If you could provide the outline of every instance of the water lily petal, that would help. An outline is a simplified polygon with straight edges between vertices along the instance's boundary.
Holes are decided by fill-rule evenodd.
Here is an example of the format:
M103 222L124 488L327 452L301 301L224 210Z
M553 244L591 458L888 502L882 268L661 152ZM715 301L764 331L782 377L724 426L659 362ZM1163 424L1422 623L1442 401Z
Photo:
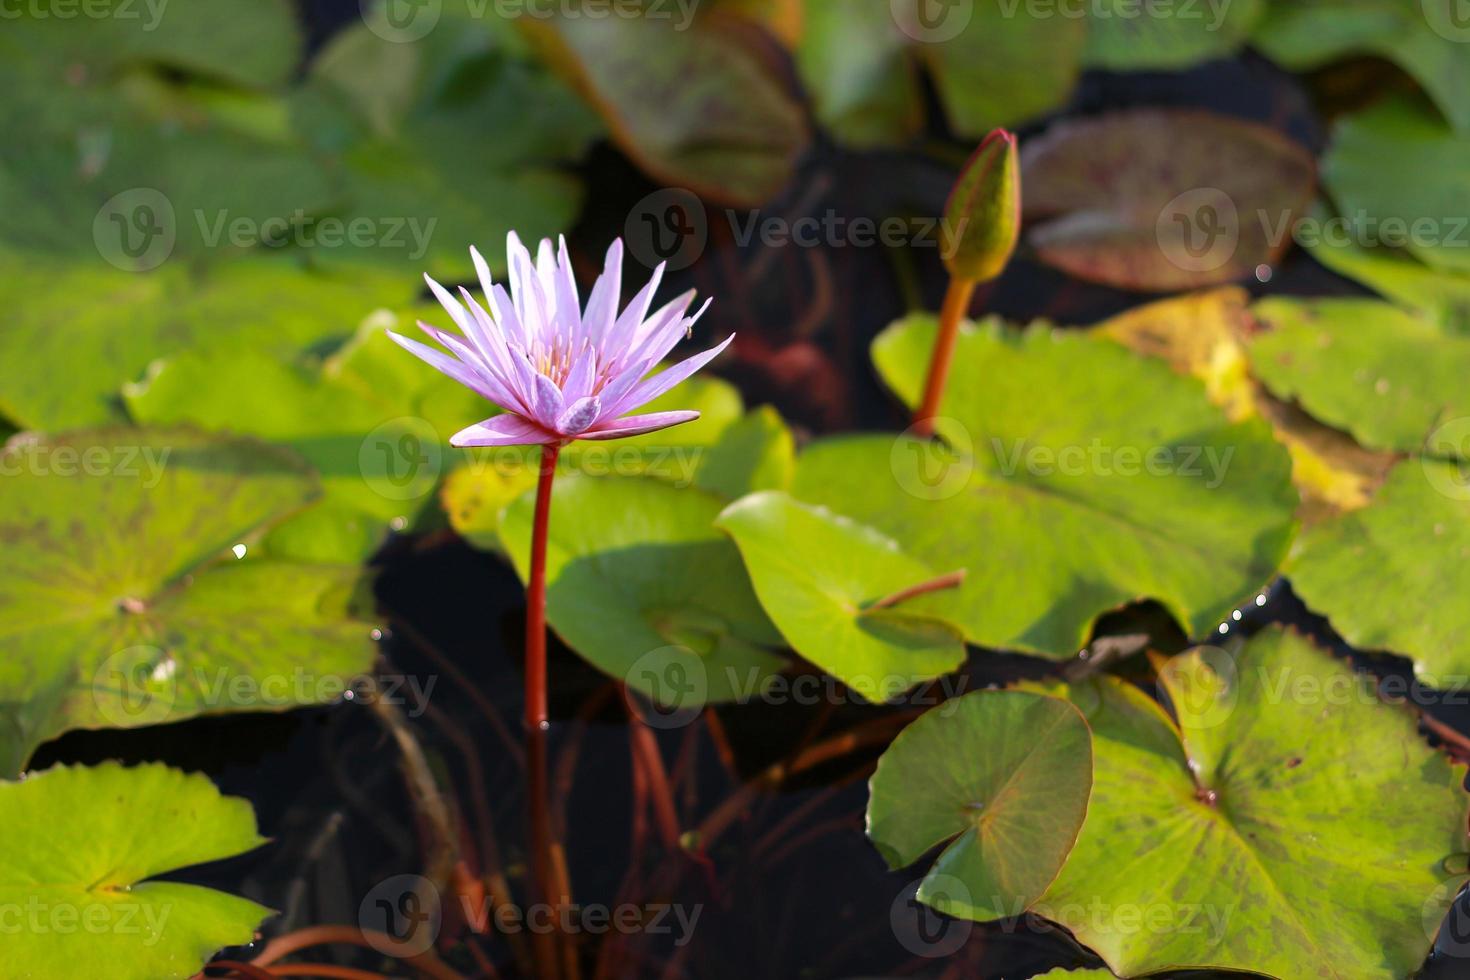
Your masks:
M603 349L613 351L630 348L637 344L637 332L643 324L654 294L660 284L667 264L662 262L655 267L649 280L641 290L636 294L616 320L611 331L604 340ZM692 298L692 292L687 294Z
M692 356L665 370L644 380L627 394L620 403L609 406L608 415L615 415L634 409L653 400L683 381L723 351L734 339L733 333L717 346Z
M503 403L505 394L469 366L438 350L387 330L388 336L402 347L443 373L503 408L513 409L515 402L508 399Z
M620 285L623 248L621 240L615 240L606 253L604 269L593 287L582 322L584 333L594 344L599 345L612 329L620 301Z
M554 382L542 374L536 373L533 378L534 389L532 393L531 418L548 429L554 429L564 407L564 399L561 391Z
M684 410L662 412L631 416L600 423L594 428L581 433L578 438L590 440L604 440L639 435L697 419L701 414L697 411Z
M601 403L599 397L591 396L572 402L564 411L559 419L556 427L558 432L565 436L576 436L596 422L601 411Z
M538 445L561 441L558 435L515 414L508 413L492 417L461 430L450 437L450 445L457 447L474 447L528 445Z

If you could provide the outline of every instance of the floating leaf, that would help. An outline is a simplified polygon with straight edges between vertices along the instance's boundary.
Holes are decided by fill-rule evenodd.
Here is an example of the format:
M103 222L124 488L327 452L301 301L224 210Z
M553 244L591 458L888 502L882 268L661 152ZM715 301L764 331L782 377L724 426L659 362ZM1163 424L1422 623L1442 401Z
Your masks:
M1087 26L1080 18L1019 16L1010 0L979 0L972 5L956 4L945 8L936 21L927 0L911 0L913 14L900 18L915 41L913 52L930 70L949 124L958 135L976 139L995 127L1015 125L1058 108L1067 100L1080 73ZM908 7L908 3L890 3L890 7Z
M372 26L361 24L338 36L314 63L306 90L295 102L297 125L310 134L341 183L347 207L330 219L368 233L312 249L313 258L382 266L415 281L425 268L444 281L471 280L476 276L466 246L500 242L513 229L529 242L568 229L581 206L582 183L568 171L602 130L596 116L549 70L532 62L517 33L451 4L423 38L396 40L379 7Z
M0 80L9 96L0 110L0 120L10 137L0 149L0 182L9 204L0 214L0 242L145 271L182 258L217 260L287 232L295 221L332 203L332 188L305 144L289 125L285 103L278 94L218 87L218 76L274 83L294 69L298 39L292 11L285 2L260 0L249 28L237 32L218 29L224 5L209 1L179 15L141 2L121 6L109 16L9 20L0 45ZM157 30L145 30L146 21L156 16ZM175 76L193 70L204 77Z
M447 445L454 432L493 412L481 397L414 359L405 357L385 333L385 325L404 329L389 316L371 318L351 342L322 363L292 363L249 352L209 356L186 353L154 366L145 383L129 386L124 395L130 414L147 426L189 424L214 431L247 434L292 447L320 473L325 494L320 505L271 532L267 545L274 555L301 560L354 562L365 560L381 543L390 524L402 529L415 521L439 484L439 476L459 453Z
M793 649L870 701L889 701L919 683L955 670L965 659L964 639L957 627L936 617L911 612L902 604L885 605L883 601L908 588L936 579L936 571L904 553L894 541L873 530L824 510L804 505L779 492L760 492L740 499L722 513L715 524L733 537L764 609Z
M1066 701L1022 691L980 691L956 699L926 713L902 731L882 755L870 783L866 831L892 869L904 868L941 844L947 844L918 888L917 897L947 915L984 920L1014 917L1042 896L1060 871L1083 825L1092 784L1092 739L1081 713Z
M1315 162L1306 150L1274 130L1252 123L1199 111L1138 109L1059 123L1042 136L1028 141L1022 153L1025 219L1036 223L1028 236L1042 260L1078 278L1128 289L1168 291L1236 280L1251 274L1257 265L1274 263L1289 245L1291 225L1310 202L1314 186Z
M1056 881L1030 910L1065 926L1122 977L1183 968L1235 969L1277 976L1397 980L1418 970L1430 948L1433 933L1421 924L1427 904L1444 896L1445 859L1466 849L1465 771L1422 743L1412 713L1376 701L1372 679L1361 677L1296 634L1272 630L1257 635L1235 656L1203 647L1166 663L1160 681L1178 717L1178 726L1143 692L1109 676L1072 688L1070 697L1086 716L1093 735L1094 771L1092 794L1082 832Z
M198 0L175 8L166 3L137 0L90 0L83 16L64 17L61 11L23 5L8 13L7 42L59 72L67 68L93 76L140 64L154 64L243 86L267 88L285 84L296 67L302 35L290 0ZM233 17L229 30L221 30L221 21Z
M619 147L654 178L727 203L752 206L764 203L786 184L809 139L801 109L773 74L748 35L709 17L682 24L676 16L590 18L573 14L546 19L524 18L517 20L549 60L602 115Z
M1251 41L1268 56L1292 71L1307 71L1348 56L1376 55L1392 61L1418 81L1460 131L1470 130L1470 109L1463 96L1470 83L1470 29L1452 0L1293 0L1270 3Z
M317 492L313 479L294 455L253 442L210 438L189 431L116 428L41 439L15 439L0 458L0 532L9 560L0 567L0 638L7 652L0 670L0 770L16 772L38 744L74 728L138 727L222 711L275 710L337 698L353 677L370 667L376 652L368 624L355 615L363 572L355 566L291 564L244 557L263 531L311 502Z
M1312 256L1334 271L1357 281L1412 312L1428 318L1447 332L1470 335L1470 277L1429 267L1395 250L1381 247L1366 249L1350 245L1332 246L1325 243L1311 249Z
M1153 302L1129 310L1096 326L1093 332L1144 354L1164 359L1177 371L1192 375L1203 381L1211 401L1222 408L1233 422L1256 415L1256 398L1241 334L1250 295L1238 287L1226 287Z
M815 112L832 133L849 144L862 147L902 143L918 132L924 121L917 66L908 53L909 38L903 34L886 6L865 0L830 0L807 5L807 21L796 51L797 66L810 92Z
M1369 506L1304 532L1286 568L1294 588L1310 608L1329 617L1335 630L1359 649L1392 651L1412 658L1423 682L1430 686L1461 687L1470 681L1470 609L1452 597L1463 597L1470 588L1470 467L1426 458L1405 460L1395 467ZM1461 419L1459 451L1470 450L1470 424Z
M642 436L606 442L575 441L564 448L559 459L559 470L580 472L592 477L645 475L660 478L677 487L698 486L730 499L758 489L785 489L794 468L794 445L791 434L775 411L765 407L742 416L741 396L734 386L713 376L696 376L649 404L648 411L690 409L702 412L698 420ZM492 550L500 548L499 530L503 508L536 484L540 455L540 447L507 447L467 451L465 463L448 475L442 497L452 527L474 545Z
M412 285L366 274L347 278L307 273L288 263L243 260L196 271L171 264L147 274L126 273L89 264L55 262L0 252L0 304L9 312L5 331L0 331L0 411L25 427L53 430L123 421L120 387L141 377L151 361L187 350L202 354L248 351L290 357L321 341L349 336L363 315L375 306L402 306L412 297Z
M1211 400L1225 410L1232 420L1239 421L1259 415L1270 422L1277 439L1292 453L1294 483L1303 497L1299 517L1308 525L1344 510L1365 506L1394 460L1393 455L1365 450L1344 433L1321 424L1296 407L1272 397L1250 377L1246 338L1256 327L1247 309L1249 297L1245 290L1229 287L1145 304L1098 325L1094 332L1138 351L1165 359L1178 371L1194 375L1204 382Z
M1108 970L1068 970L1059 968L1040 975L1035 976L1030 980L1072 980L1116 980L1115 975Z
M1470 152L1470 114L1467 118L1467 130L1457 133L1431 113L1412 102L1398 99L1385 101L1338 123L1332 144L1322 163L1323 184L1342 214L1348 217L1355 241L1402 247L1430 265L1463 273L1470 272L1470 176L1463 164ZM1463 104L1463 91L1470 86L1470 45L1460 45L1467 60L1467 78L1455 98Z
M1312 416L1351 433L1361 444L1372 449L1417 452L1441 422L1470 413L1470 395L1464 380L1470 376L1470 337L1450 336L1425 320L1379 301L1351 299L1303 300L1272 297L1256 304L1251 311L1268 328L1254 337L1250 353L1257 376L1278 397L1297 400Z
M731 499L759 490L784 490L789 486L795 470L795 447L793 435L777 411L770 406L763 406L734 421L724 429L719 438L701 458L695 477L697 485Z
M815 442L799 459L792 494L876 527L935 569L967 568L963 588L914 599L912 607L962 623L970 642L1067 658L1086 643L1092 622L1103 612L1145 597L1157 598L1196 637L1212 632L1222 616L1272 577L1291 539L1296 496L1288 481L1288 457L1259 420L1230 425L1196 382L1107 340L1035 327L1020 333L993 321L962 327L937 430L953 450L909 437L849 437ZM911 406L918 400L936 327L931 317L914 317L891 326L874 344L875 361L890 386Z
M150 880L185 867L236 856L263 845L249 801L223 796L207 778L152 763L130 768L109 761L92 768L57 766L16 782L0 782L0 817L10 841L0 874L0 904L19 913L6 933L7 974L14 977L110 977L119 980L183 980L196 974L220 948L251 943L257 926L272 911L251 901L188 883Z
M1242 46L1266 5L1265 0L1216 0L1212 2L1180 3L1170 0L1108 0L1090 6L1085 62L1088 66L1116 71L1177 70L1211 59L1230 56Z
M782 641L759 605L734 544L713 526L724 501L695 487L679 488L650 477L592 477L570 472L555 481L547 553L547 618L558 634L596 667L667 707L685 709L758 695L770 678L784 666L784 660L770 650ZM524 495L506 510L500 534L523 580L527 578L535 493Z

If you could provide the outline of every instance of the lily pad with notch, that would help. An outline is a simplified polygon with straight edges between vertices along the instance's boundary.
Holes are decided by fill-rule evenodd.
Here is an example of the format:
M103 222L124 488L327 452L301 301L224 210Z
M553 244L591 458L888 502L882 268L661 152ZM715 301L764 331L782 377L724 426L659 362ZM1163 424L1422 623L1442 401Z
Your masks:
M653 477L593 477L575 472L559 475L554 485L547 549L547 619L553 629L571 647L599 669L668 708L684 709L757 696L787 662L778 652L784 643L758 602L734 544L713 525L725 501L696 487L679 488ZM523 581L528 577L535 491L522 496L505 509L500 535Z
M1431 948L1433 932L1420 923L1429 910L1437 920L1456 890L1443 888L1448 858L1466 850L1466 771L1423 742L1411 711L1377 701L1374 683L1295 633L1270 628L1235 652L1200 647L1164 663L1159 686L1174 710L1173 718L1141 690L1111 676L1042 690L1069 696L1086 717L1093 735L1094 779L1086 820L1059 876L1031 911L1066 927L1121 977L1170 969L1218 969L1333 980L1393 980L1416 973Z
M745 496L724 510L715 524L734 538L761 604L793 649L871 702L889 701L915 685L959 668L966 655L960 628L936 616L910 612L902 602L905 590L936 582L936 573L881 533L820 508L807 506L780 492L768 491ZM958 576L944 584L958 584Z
M1194 636L1208 635L1232 609L1273 577L1293 536L1297 496L1290 482L1290 458L1260 419L1229 423L1200 383L1104 338L1053 330L1042 323L1020 332L993 320L962 326L937 428L944 444L902 436L855 436L818 440L800 456L791 494L877 528L934 569L967 569L963 587L912 599L911 609L960 623L970 643L1066 659L1085 644L1097 616L1141 598L1155 598ZM874 342L874 359L888 384L911 407L919 400L935 329L933 317L916 316L894 324Z
M0 460L11 475L0 481L0 532L9 560L0 567L0 637L8 653L0 665L0 771L19 772L37 745L72 729L127 728L175 721L205 713L278 710L337 699L376 657L364 571L356 565L297 564L249 557L263 533L313 501L319 493L314 476L295 455L254 441L208 437L193 431L118 428L12 439Z
M223 796L207 778L152 763L129 768L113 761L93 767L56 766L16 782L0 782L0 816L11 844L0 864L0 902L12 909L42 909L52 926L9 928L6 944L6 973L16 977L108 976L124 980L182 980L195 975L221 948L252 943L258 926L272 911L246 899L188 883L156 879L177 870L246 853L264 844L249 801ZM67 928L64 915L69 911L77 928Z
M917 897L945 914L984 921L1017 917L1046 891L1061 869L1082 828L1093 781L1091 737L1081 712L1064 700L1023 691L979 691L934 708L904 729L884 752L871 779L866 831L892 870L905 867L940 845L946 845L918 888ZM963 888L931 888L946 877L956 879Z

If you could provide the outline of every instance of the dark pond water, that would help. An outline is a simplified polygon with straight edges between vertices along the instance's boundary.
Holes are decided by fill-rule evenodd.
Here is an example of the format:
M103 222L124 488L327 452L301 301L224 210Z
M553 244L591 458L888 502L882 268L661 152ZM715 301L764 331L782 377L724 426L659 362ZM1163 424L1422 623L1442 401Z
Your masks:
M625 711L604 677L559 647L551 659L553 796L564 815L570 877L579 903L665 908L660 927L581 938L585 976L737 978L908 976L1023 978L1051 967L1098 964L1063 933L1023 922L984 926L919 920L905 898L918 872L890 873L861 833L866 774L878 748L861 749L804 772L775 792L763 792L696 856L663 848L654 829L632 823L634 789ZM386 926L404 907L390 885L396 876L423 872L426 849L393 741L363 704L346 704L285 714L203 719L162 729L74 734L45 749L36 762L155 759L210 774L226 792L250 798L272 843L250 855L184 876L248 895L284 913L268 925L268 936L323 922ZM517 890L526 876L525 779L519 756L521 587L504 563L445 536L392 542L380 556L379 601L392 627L381 644L389 671L427 695L428 712L411 705L409 723L454 799L467 851L482 860L492 848ZM751 403L771 401L804 433L902 427L902 418L867 367L867 341L917 295L935 309L944 284L937 259L906 266L878 249L787 249L779 254L737 245L724 215L713 217L706 257L673 279L668 293L691 284L720 298L706 324L710 335L738 330L742 336L722 372L742 387ZM745 782L800 747L902 711L860 705L751 705L720 710L721 744L703 722L657 732L684 828L694 828L742 792ZM1193 105L1270 121L1318 150L1324 133L1299 82L1250 55L1181 75L1089 76L1079 88L1073 113L1136 105ZM853 155L823 144L772 214L936 214L945 199L958 146L935 134L937 153ZM1064 324L1086 324L1139 302L1139 297L1069 281L1022 258L976 305L1020 320L1042 315ZM590 205L572 240L590 252L623 231L630 207L655 188L611 150L600 147L586 164ZM1292 623L1351 654L1281 583L1235 627L1247 632L1271 620ZM1354 288L1295 253L1258 292L1330 293ZM960 691L1049 670L1041 661L975 651ZM311 0L303 9L314 45L356 13L357 0ZM512 943L498 935L473 940L500 976L524 975ZM1104 631L1126 632L1159 619L1144 608L1105 621ZM388 970L374 955L337 948L333 962ZM1441 955L1428 976L1466 976L1464 961ZM448 956L466 976L487 975L463 947ZM1470 709L1446 705L1435 713L1470 732ZM1359 657L1380 673L1404 673L1402 661ZM1155 640L1167 647L1185 644L1164 627Z

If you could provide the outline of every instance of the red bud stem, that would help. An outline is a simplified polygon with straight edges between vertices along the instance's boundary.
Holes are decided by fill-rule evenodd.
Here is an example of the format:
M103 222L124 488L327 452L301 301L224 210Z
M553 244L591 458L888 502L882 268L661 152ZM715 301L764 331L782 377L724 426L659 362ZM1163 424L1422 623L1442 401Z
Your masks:
M922 401L914 417L914 428L921 436L933 435L933 419L938 414L949 372L960 323L967 312L977 283L971 279L951 278L941 311L938 332L933 350Z

